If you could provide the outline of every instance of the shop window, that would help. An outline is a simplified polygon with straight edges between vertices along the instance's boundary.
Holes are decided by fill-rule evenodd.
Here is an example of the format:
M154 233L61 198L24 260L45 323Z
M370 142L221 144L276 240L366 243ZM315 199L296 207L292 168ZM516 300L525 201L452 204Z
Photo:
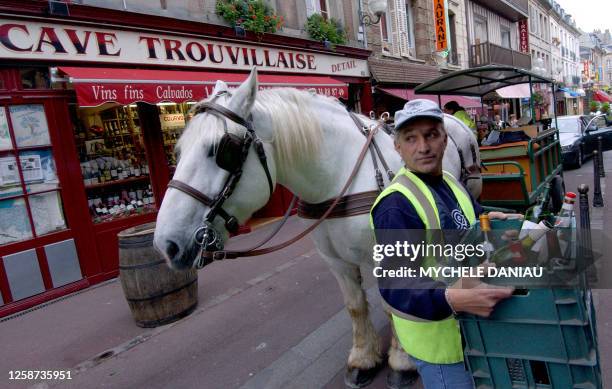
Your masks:
M50 143L49 132L44 106L38 104L0 106L0 244L15 242L66 229L67 227L63 212L59 181L56 172L53 150Z
M21 69L20 70L20 75L22 88L27 89L50 89L49 69L46 67L26 67Z
M176 168L176 162L175 145L183 132L189 120L192 116L189 112L190 107L195 103L178 104L174 103L160 103L158 106L160 114L160 121L163 138L164 148L170 171L170 175L172 176Z
M91 216L94 223L104 222L155 211L155 201L150 183L149 168L145 152L143 136L138 116L136 105L124 106L113 104L107 104L94 108L80 108L73 114L75 143L81 164L81 171Z

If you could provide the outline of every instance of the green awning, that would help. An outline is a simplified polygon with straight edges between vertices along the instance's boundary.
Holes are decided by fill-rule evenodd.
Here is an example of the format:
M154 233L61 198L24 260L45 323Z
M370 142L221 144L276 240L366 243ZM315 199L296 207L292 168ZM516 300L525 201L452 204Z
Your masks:
M437 78L431 81L423 83L415 88L415 94L431 94L475 96L481 97L492 91L508 86L513 85L529 83L554 83L551 79L546 78L524 69L508 66L489 65L481 67L467 69L450 73Z

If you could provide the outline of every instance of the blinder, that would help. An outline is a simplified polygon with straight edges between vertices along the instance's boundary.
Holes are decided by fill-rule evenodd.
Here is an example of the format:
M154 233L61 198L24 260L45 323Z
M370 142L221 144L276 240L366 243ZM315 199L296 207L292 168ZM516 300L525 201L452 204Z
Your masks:
M242 166L242 161L239 156L242 154L245 143L245 139L231 133L225 133L222 137L218 146L216 156L216 164L221 168L231 173L238 171Z

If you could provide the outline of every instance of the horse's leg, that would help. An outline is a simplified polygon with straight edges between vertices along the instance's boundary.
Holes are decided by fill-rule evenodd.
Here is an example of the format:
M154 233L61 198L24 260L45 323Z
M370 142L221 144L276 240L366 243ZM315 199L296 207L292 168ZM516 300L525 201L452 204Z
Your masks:
M351 388L360 388L369 384L377 373L382 361L379 337L369 317L368 301L361 284L362 279L359 267L336 258L326 257L332 271L338 282L344 298L345 305L350 315L352 322L353 343L348 360L348 367L344 382Z
M392 389L411 388L413 384L418 377L415 366L407 353L403 349L400 344L395 331L390 314L389 316L391 331L391 340L388 352L388 363L391 369L387 377L387 387Z

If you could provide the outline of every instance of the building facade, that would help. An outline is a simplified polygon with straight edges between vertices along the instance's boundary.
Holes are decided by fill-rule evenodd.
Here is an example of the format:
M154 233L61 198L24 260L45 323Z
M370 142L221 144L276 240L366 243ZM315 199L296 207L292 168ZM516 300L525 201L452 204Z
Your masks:
M579 38L581 33L572 17L557 3L553 2L548 9L548 14L550 21L550 36L551 56L550 77L554 79L563 90L559 90L557 97L557 113L561 115L577 114L583 111L583 100L584 92L582 88L580 76L581 65L579 51Z
M515 66L526 69L531 69L531 59L529 55L520 51L519 30L519 21L528 18L528 5L526 0L498 1L488 1L466 0L466 15L468 26L469 67L473 67L492 64Z
M532 60L541 59L549 77L552 75L551 48L551 40L550 25L548 11L541 0L530 0L528 5L529 7L529 37L531 54Z
M378 24L363 26L366 36L368 49L372 52L369 62L373 85L375 114L379 115L385 111L392 113L402 107L406 101L420 97L413 94L414 86L449 72L469 67L468 20L465 0L440 1L436 6L444 22L446 49L438 50L435 31L434 2L426 0L389 0L388 9ZM459 97L460 103L469 109L480 107L480 103L473 99ZM367 9L368 0L362 0L363 9ZM442 97L442 103L449 101L452 97ZM433 96L423 96L428 99L438 100ZM442 5L445 12L440 11Z
M0 5L0 59L0 291L0 317L118 276L118 231L154 220L177 162L173 146L190 119L190 106L209 95L218 79L233 87L244 81L253 65L259 68L259 87L292 86L335 97L351 109L369 111L372 105L367 59L370 54L358 40L358 2L280 1L273 4L288 24L277 33L255 34L235 29L215 14L215 1L106 1L89 2L3 1ZM306 37L303 26L309 12L339 19L347 24L348 44L332 47ZM281 213L289 202L285 192L278 188L268 205Z

